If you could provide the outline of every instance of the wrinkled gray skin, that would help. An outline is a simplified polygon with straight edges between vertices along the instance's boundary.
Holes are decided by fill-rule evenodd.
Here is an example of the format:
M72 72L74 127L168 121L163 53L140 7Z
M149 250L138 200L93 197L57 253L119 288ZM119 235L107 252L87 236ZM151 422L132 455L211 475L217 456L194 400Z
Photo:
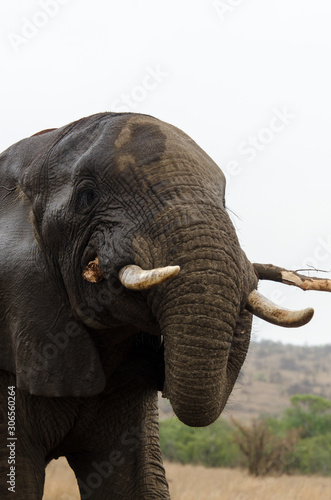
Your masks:
M160 453L158 434L157 391L163 389L178 417L189 426L205 426L214 421L223 410L248 350L252 316L245 309L247 296L258 285L253 269L239 245L234 229L224 206L225 179L219 168L189 137L174 127L145 115L104 113L83 119L64 127L28 138L9 148L0 156L0 316L1 334L0 371L1 433L0 464L0 498L42 499L45 465L54 458L65 456L77 476L83 499L168 499L169 495ZM118 271L127 264L136 264L145 269L180 264L181 270L177 277L147 291L129 291L118 282ZM16 495L7 490L8 461L7 386L16 385ZM83 267L97 256L105 279L95 285L82 279Z

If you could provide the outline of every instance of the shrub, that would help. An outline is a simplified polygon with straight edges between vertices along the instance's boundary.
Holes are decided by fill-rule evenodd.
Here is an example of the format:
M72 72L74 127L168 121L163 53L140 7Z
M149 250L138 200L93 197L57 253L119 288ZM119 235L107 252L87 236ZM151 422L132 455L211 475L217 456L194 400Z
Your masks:
M184 425L176 418L171 419L160 422L160 439L162 454L165 459L182 463L202 464L213 467L234 467L239 465L241 460L239 448L233 439L233 429L231 424L222 419L219 420L210 426L203 428L191 428Z
M300 434L300 429L294 429L288 430L284 436L278 435L271 430L267 420L254 420L249 426L241 424L233 419L232 420L237 430L235 434L235 439L246 459L246 464L251 475L260 476L271 473L276 474L280 474L287 471L288 467L292 464L295 459L293 456L293 450Z
M302 474L314 474L331 475L331 432L324 435L319 435L299 441L295 448L294 453L296 460L296 466Z

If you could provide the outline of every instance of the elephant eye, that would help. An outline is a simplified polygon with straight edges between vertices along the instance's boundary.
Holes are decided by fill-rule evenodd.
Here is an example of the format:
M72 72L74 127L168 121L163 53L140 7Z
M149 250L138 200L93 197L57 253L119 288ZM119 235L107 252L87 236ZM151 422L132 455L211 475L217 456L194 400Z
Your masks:
M95 190L91 188L84 188L79 192L76 203L76 210L82 212L86 211L91 208L95 204L98 199L98 196Z

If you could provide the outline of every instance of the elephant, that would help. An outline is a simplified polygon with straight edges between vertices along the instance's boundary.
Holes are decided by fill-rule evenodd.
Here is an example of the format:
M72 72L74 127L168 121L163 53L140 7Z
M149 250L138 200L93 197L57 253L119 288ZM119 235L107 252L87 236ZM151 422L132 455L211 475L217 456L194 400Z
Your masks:
M22 140L7 149L0 155L0 314L1 336L0 369L0 399L1 403L0 492L2 499L11 498L37 500L42 498L46 464L63 455L75 473L82 499L170 499L159 445L157 395L160 390L170 401L175 413L184 424L197 427L209 425L219 417L231 392L247 354L253 313L284 326L297 326L309 320L312 310L290 313L267 305L257 290L259 276L242 249L225 205L225 176L213 160L184 132L151 116L141 114L104 112L84 118L57 129L49 129Z

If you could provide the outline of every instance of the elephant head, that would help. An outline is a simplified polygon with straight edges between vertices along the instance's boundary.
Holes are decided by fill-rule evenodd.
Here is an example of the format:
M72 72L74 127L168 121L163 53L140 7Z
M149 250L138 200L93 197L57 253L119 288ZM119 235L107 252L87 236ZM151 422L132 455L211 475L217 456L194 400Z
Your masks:
M245 358L249 343L253 311L279 323L279 313L274 311L265 313L256 292L258 280L256 273L241 248L225 206L225 178L220 169L194 141L178 129L149 116L126 113L103 113L83 119L62 128L47 131L22 141L8 149L0 156L1 232L0 305L1 339L0 368L17 374L17 386L34 394L48 396L91 396L103 391L106 381L104 361L95 341L96 335L103 335L115 349L122 341L143 332L164 342L164 391L179 418L185 423L196 426L207 425L219 416L232 389ZM301 313L294 323L303 322ZM306 311L304 317L311 316L311 311Z

